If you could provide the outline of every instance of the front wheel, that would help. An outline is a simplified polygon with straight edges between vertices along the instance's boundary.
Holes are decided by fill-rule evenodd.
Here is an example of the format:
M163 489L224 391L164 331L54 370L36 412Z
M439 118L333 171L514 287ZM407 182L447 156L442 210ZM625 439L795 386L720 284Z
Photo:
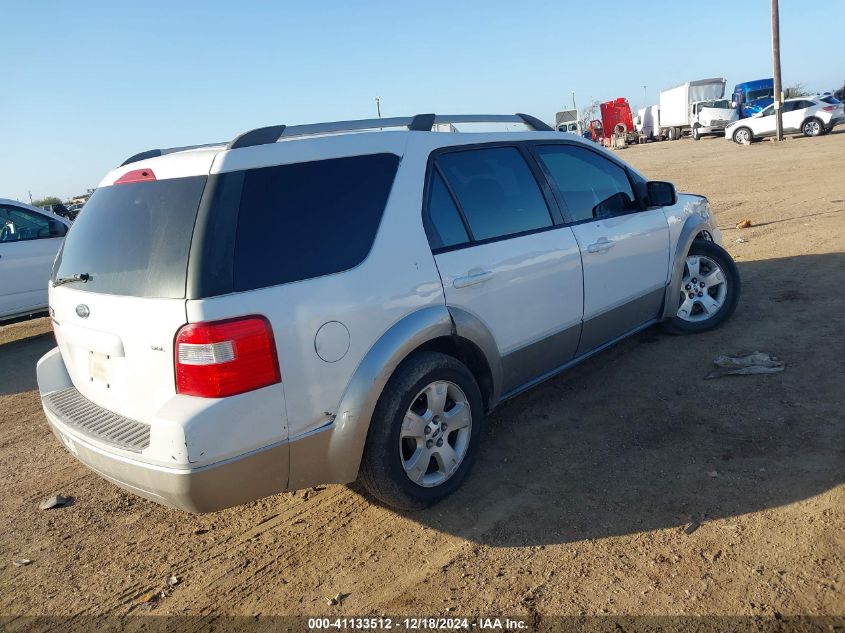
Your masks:
M402 510L421 509L439 501L453 492L460 486L475 461L485 425L485 414L480 390L472 374L463 363L448 355L430 352L412 355L402 363L388 382L373 414L361 465L360 480L370 494L387 505Z
M673 331L685 333L690 332L701 332L717 328L733 314L738 302L741 284L740 275L732 258L724 249L712 242L704 240L694 240L685 261L676 314L666 322L666 326Z
M734 131L733 136L733 141L738 144L747 145L751 143L753 139L752 133L749 128L741 127Z
M697 141L700 140L701 136L700 132L699 127L697 124L692 130L692 138Z

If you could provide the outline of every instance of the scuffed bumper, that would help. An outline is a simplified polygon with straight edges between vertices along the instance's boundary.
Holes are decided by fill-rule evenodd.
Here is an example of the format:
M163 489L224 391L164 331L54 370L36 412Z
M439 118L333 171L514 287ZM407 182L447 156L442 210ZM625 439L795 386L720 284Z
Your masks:
M57 347L40 359L37 370L44 414L54 434L79 461L103 477L129 492L170 507L194 513L212 512L289 490L324 483L344 483L355 478L359 456L341 464L330 461L332 451L349 452L341 450L349 443L337 431L337 424L331 423L306 436L248 452L232 458L196 467L181 465L173 467L142 461L140 452L134 452L104 442L102 437L89 433L74 420L65 419L44 401L47 395L73 387L59 352Z
M97 473L125 490L170 507L194 513L210 512L241 504L286 490L289 470L289 446L287 442L223 462L195 469L177 469L148 464L107 451L80 436L45 408L45 415L54 434L77 459Z

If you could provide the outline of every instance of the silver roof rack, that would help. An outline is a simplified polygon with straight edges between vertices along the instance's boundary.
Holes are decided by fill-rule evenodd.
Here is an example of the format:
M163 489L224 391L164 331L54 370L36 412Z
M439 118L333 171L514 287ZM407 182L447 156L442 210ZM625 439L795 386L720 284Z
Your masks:
M435 124L475 123L522 123L536 131L554 131L551 127L530 115L519 113L512 115L479 114L475 115L450 115L420 114L410 117L397 117L330 122L290 126L279 125L251 130L237 137L228 145L228 149L233 149L274 143L281 139L302 136L390 128L405 128L412 131L431 131Z
M282 139L303 136L389 128L405 128L411 131L430 131L437 124L486 123L521 123L536 131L555 131L551 127L533 116L521 113L510 115L481 114L475 115L438 115L433 114L418 114L411 117L397 117L330 122L289 126L283 125L268 126L247 131L228 143L215 143L164 149L154 149L136 154L123 162L121 166L149 158L185 150L224 145L229 149L234 149L274 143Z

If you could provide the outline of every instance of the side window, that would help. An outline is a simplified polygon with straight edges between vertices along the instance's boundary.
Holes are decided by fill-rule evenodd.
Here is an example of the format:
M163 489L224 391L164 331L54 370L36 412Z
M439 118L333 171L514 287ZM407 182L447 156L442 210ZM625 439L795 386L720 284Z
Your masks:
M774 107L775 106L771 105L761 111L761 117L769 116L773 114L774 112Z
M630 182L625 171L616 164L593 151L575 146L565 145L541 146L537 148L540 159L546 167L566 205L573 222L596 219L639 210Z
M50 238L51 234L49 220L44 216L18 207L8 206L0 206L0 242L8 242Z
M511 147L493 148L451 152L439 156L436 161L455 194L470 230L472 239L478 241L516 234L552 226L551 216L536 179L518 149Z
M435 249L453 246L468 242L469 238L457 207L439 173L434 171L431 182L431 188L425 226L431 248Z
M370 252L397 172L399 157L392 154L374 154L245 170L238 214L233 267L234 287L236 291L250 290L342 272L360 264Z
M816 104L811 101L807 100L802 100L796 103L798 103L798 104L795 109L797 110L801 109L805 109L811 107L812 107Z

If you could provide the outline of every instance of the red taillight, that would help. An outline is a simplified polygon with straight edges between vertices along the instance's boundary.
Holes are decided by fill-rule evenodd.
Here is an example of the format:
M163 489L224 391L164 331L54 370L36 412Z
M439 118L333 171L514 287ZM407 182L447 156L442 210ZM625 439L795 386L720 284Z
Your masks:
M177 334L175 348L176 385L178 394L217 398L235 395L280 382L281 378L272 328L266 318L258 315L228 320L184 325Z
M125 184L149 181L155 181L156 177L153 171L147 168L148 169L140 169L129 171L115 181L114 184Z
M836 107L832 105L831 105L823 108L824 111L829 112L830 112L836 109Z

